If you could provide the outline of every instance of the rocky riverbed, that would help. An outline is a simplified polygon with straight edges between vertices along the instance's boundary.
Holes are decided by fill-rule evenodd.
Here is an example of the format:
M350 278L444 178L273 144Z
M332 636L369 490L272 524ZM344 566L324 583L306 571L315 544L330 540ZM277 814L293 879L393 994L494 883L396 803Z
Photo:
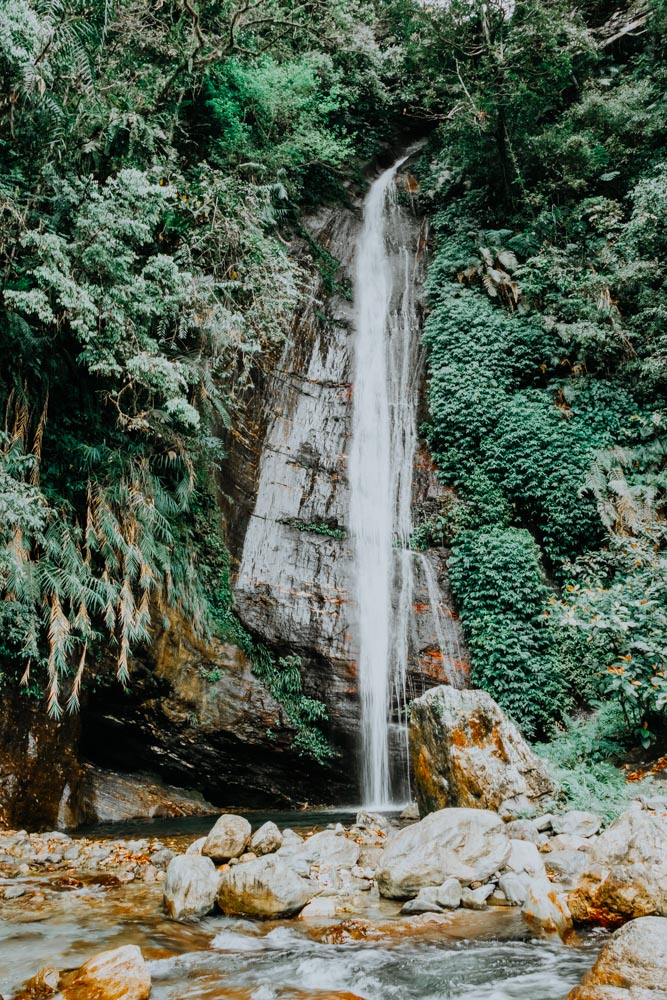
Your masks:
M585 930L590 923L613 927L649 911L657 917L664 909L665 817L639 803L605 831L595 814L572 812L506 822L489 810L446 808L417 821L411 811L401 820L361 812L353 824L295 830L268 822L254 827L243 816L222 815L204 838L178 837L97 840L54 832L39 835L8 831L0 834L0 991L4 997L121 1000L232 997L259 1000L312 997L481 997L562 1000L593 962L609 932ZM606 858L615 885L640 851L642 888L633 895L636 909L630 913L627 893L613 896L586 911L591 879ZM648 839L662 829L662 842ZM493 992L478 992L492 980ZM400 978L411 968L410 985ZM617 859L622 842L627 856Z

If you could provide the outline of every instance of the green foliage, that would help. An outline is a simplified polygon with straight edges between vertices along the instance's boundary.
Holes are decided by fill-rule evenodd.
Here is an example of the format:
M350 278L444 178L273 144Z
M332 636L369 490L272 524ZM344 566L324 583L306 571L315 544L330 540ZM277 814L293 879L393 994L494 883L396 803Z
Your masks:
M640 790L637 785L629 787L621 770L610 761L622 755L626 748L627 736L617 705L601 706L589 717L576 719L567 718L564 723L552 736L549 742L535 748L546 761L563 800L562 804L569 809L592 810L602 816L609 823L628 807L629 800L637 795Z
M645 745L665 730L664 660L666 462L665 409L667 200L664 43L665 3L653 2L644 35L630 33L612 47L601 46L599 27L612 10L518 0L510 17L504 4L460 2L434 11L435 33L423 49L423 72L414 93L441 123L418 166L423 191L432 211L436 242L428 279L429 311L424 332L429 354L430 443L444 482L456 490L461 510L453 531L452 580L472 652L474 681L490 689L518 720L542 728L576 705L604 698L615 706L631 738ZM509 657L510 674L503 674L502 656ZM550 678L548 695L539 678Z
M213 539L198 510L223 457L219 435L233 421L236 401L246 393L261 352L285 337L304 287L304 271L290 248L302 205L342 194L342 181L357 172L360 153L371 156L388 127L382 118L390 102L378 25L371 3L274 0L147 4L140 0L9 0L0 7L0 344L2 348L0 470L1 485L0 580L4 675L38 688L47 682L51 712L77 707L82 683L96 683L114 659L117 679L126 684L130 651L150 638L150 625L168 605L177 605L206 631L214 582L203 568ZM296 693L294 665L266 664L258 652L255 661L276 693L287 698L304 748L325 755L310 727L317 710Z
M489 691L527 734L544 733L552 721L560 716L570 702L572 694L561 668L543 610L548 592L540 567L538 550L527 530L494 527L487 530L461 532L455 540L450 563L450 574L452 590L459 609L472 656L472 683Z
M345 539L347 536L345 529L339 527L335 520L327 521L321 521L305 522L298 519L292 519L283 523L285 523L301 532L316 534L337 539Z

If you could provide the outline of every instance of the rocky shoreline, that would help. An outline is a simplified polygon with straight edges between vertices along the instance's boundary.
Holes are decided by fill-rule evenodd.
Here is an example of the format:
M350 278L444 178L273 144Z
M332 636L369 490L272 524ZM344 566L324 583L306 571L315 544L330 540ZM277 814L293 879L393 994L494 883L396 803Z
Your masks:
M405 934L424 920L440 921L462 909L476 911L518 909L534 933L570 938L580 926L620 927L624 942L635 923L645 929L639 940L633 931L632 954L645 938L660 976L667 967L653 945L667 925L667 815L638 802L605 830L596 814L572 811L506 821L488 809L444 808L416 821L411 810L399 821L363 811L352 825L337 824L305 834L267 822L253 832L247 818L234 814L221 815L207 836L171 847L155 837L130 840L94 840L53 832L38 835L17 831L0 832L0 896L17 913L38 909L52 893L63 893L86 885L123 888L133 883L152 887L154 908L163 909L172 920L190 922L213 912L265 921L291 919L320 927L347 927L346 934L367 934L369 908L385 899ZM78 1000L93 995L103 1000L143 1000L150 995L150 976L140 948L125 946L93 957L78 970L43 969L15 995L15 1000ZM573 1000L631 1000L620 984L611 994L601 977L581 986L572 994ZM651 994L652 1000L663 1000L660 992Z

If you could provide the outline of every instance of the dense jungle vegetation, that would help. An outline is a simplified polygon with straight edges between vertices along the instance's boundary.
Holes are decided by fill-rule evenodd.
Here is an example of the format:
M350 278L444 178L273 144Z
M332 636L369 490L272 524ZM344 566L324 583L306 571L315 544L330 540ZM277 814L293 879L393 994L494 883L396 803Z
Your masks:
M130 650L149 639L149 626L169 604L248 649L257 670L289 705L307 752L325 755L317 727L323 707L302 696L295 658L276 662L238 625L231 606L224 541L213 521L216 470L226 460L219 440L266 349L284 337L306 279L303 263L289 248L305 209L346 196L346 185L408 125L430 136L414 167L434 233L428 288L429 442L452 501L416 533L417 545L452 544L451 579L473 657L473 681L489 689L532 737L546 738L578 709L606 703L594 739L561 736L559 764L608 755L627 741L649 745L664 734L667 699L666 413L667 359L667 64L667 4L520 0L454 0L429 6L406 0L5 0L0 7L0 323L2 428L0 439L0 650L4 682L44 691L52 714L77 707L82 687L106 669L127 682Z

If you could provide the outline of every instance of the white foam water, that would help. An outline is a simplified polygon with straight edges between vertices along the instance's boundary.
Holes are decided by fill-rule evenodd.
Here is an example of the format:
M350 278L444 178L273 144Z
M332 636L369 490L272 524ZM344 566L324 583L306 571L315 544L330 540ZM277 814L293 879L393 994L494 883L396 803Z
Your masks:
M352 437L348 466L350 489L350 528L354 546L355 586L358 611L358 661L361 714L362 795L365 805L384 808L392 803L389 758L389 719L393 688L401 716L405 703L405 678L413 585L410 553L412 476L416 443L416 413L420 370L419 326L415 306L415 257L409 246L415 230L397 204L395 177L406 156L376 178L366 199L355 269L355 341Z

